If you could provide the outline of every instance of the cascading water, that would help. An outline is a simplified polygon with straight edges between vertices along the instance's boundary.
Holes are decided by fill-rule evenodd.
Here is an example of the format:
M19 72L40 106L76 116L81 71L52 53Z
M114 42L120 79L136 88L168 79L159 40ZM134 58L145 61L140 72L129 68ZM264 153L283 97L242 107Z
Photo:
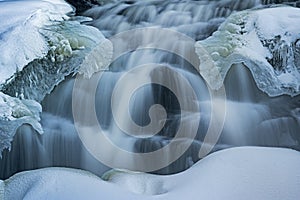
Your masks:
M192 63L173 53L158 49L139 49L139 44L130 43L134 50L122 55L114 60L108 71L101 72L102 76L97 88L95 100L96 104L95 108L99 123L107 136L118 146L131 152L151 152L167 145L174 138L180 123L186 124L184 130L188 135L189 127L199 126L196 137L188 149L178 160L155 173L170 174L185 170L199 159L198 154L204 140L212 115L211 95L204 79L200 76L192 65L199 65L198 57L195 53L194 43L179 41L171 35L151 34L146 32L134 38L141 43L158 43L170 51L180 52L185 57L191 57ZM249 70L242 64L235 64L228 72L224 82L227 100L225 121L221 136L213 151L233 146L242 146L246 145L288 147L299 149L300 135L299 95L295 97L281 96L271 98L266 94L259 90ZM6 178L19 171L51 166L61 166L85 169L101 176L108 168L93 157L85 148L80 140L74 125L72 110L72 99L75 77L69 76L66 80L55 88L43 101L42 125L44 129L44 135L37 135L34 130L28 126L20 127L13 141L11 152L4 151L0 166L0 175L2 179ZM92 8L83 14L92 17L92 21L85 23L97 27L108 39L116 34L137 28L155 27L166 28L183 33L196 41L205 39L211 35L232 12L243 10L260 6L260 2L255 0L249 1L149 1L121 1ZM150 68L137 75L133 73L125 83L116 109L117 117L122 119L123 124L130 126L131 121L128 117L127 109L129 108L130 116L135 123L141 126L145 126L150 123L149 110L152 105L159 104L165 108L167 113L167 120L161 131L156 135L150 138L133 138L122 131L116 123L111 108L111 99L114 88L121 77L126 74L136 66L142 66L151 63L164 68ZM140 88L132 95L128 106L124 100L128 92L127 88L140 80L147 80L152 83L154 79L171 84L186 97L185 104L190 105L197 101L200 109L183 117L181 112L180 103L173 92L167 88L156 84L149 84ZM162 158L167 160L174 152L183 148L189 139L183 137L177 139ZM172 71L182 75L192 87L195 92L197 99L190 99L187 87ZM90 115L86 104L80 105L82 119L88 123ZM213 112L218 116L218 112L223 113L222 106L224 102L215 101L216 108ZM82 99L77 100L82 102L87 98L94 98L86 91L80 91ZM103 154L115 159L121 159L108 148ZM118 40L119 48L126 48L127 42L123 37L124 41ZM134 160L121 160L128 163L129 168L135 165Z

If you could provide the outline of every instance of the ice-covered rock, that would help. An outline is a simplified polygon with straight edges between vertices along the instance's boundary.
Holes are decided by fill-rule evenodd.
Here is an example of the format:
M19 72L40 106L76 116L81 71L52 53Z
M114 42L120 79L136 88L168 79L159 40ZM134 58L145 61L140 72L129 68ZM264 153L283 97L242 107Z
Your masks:
M27 1L5 1L1 2L0 17L8 19L0 21L0 88L3 92L12 96L40 101L59 83L69 74L78 72L84 74L84 76L89 77L94 73L108 66L112 55L112 45L102 34L98 29L90 26L83 25L79 22L89 19L81 17L70 17L66 15L73 11L71 6L63 1L58 0L52 1L48 1L26 0Z
M1 194L1 188L4 188L4 200L9 199L115 199L133 200L134 199L160 199L164 200L183 199L229 199L236 200L241 199L250 200L254 199L275 200L294 200L299 198L300 194L300 173L299 169L300 165L300 153L289 149L250 147L242 147L224 150L212 154L195 164L193 167L182 173L168 176L152 175L148 174L115 170L110 172L105 175L107 182L87 172L78 170L57 168L51 168L19 173L6 180L0 184L0 196Z
M0 199L4 199L4 189L5 185L3 181L1 179L0 182Z
M70 20L68 21L58 22L40 30L42 34L48 42L49 48L48 54L43 58L32 61L21 71L16 73L9 81L2 86L2 91L12 96L23 97L29 99L33 99L39 102L43 100L44 96L52 91L55 86L65 79L65 77L73 73L79 73L88 78L94 73L107 67L111 60L113 47L110 41L104 38L104 37L99 30L93 27L80 24L78 21Z
M38 123L41 110L41 106L36 102L22 99L30 99L38 101L42 101L44 97L48 93L67 76L72 73L81 73L88 78L94 73L108 66L112 55L112 45L101 33L98 29L79 23L87 18L71 18L67 14L73 11L72 7L64 1L60 0L26 0L24 1L0 1L0 15L1 19L6 19L0 21L0 116L0 152L6 148L10 148L10 144L17 129L24 124L29 124L41 134L43 131L41 125Z
M0 92L0 149L0 155L4 148L10 148L10 142L12 141L17 128L24 124L30 124L38 133L43 133L43 130L39 122L40 118L39 115L42 110L41 106L37 102L30 100L21 100L17 98L11 97Z
M196 51L201 61L200 70L203 76L214 90L220 88L228 71L233 64L240 63L244 63L251 71L258 87L269 95L274 96L285 94L293 96L300 94L300 48L299 43L300 35L300 31L299 27L294 25L300 23L300 9L291 7L273 7L264 9L248 10L232 14L220 27L212 36L205 40L196 42Z
M50 25L55 21L62 21L68 18L66 14L72 11L72 7L63 1L59 0L49 1L51 0L26 0L24 1L0 1L0 15L1 19L0 24L0 84L2 84L13 75L16 71L20 71L29 63L35 59L44 57L47 53L49 48L47 42L44 37L40 34L39 30L46 25Z

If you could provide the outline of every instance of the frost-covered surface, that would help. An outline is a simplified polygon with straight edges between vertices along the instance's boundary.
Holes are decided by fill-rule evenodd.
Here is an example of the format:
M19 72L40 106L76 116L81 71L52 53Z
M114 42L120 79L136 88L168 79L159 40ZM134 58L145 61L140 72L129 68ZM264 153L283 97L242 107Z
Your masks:
M293 96L300 93L300 53L300 28L294 24L300 24L300 9L291 7L274 7L263 9L242 11L231 15L212 36L205 40L196 43L196 51L202 62L200 66L200 71L213 89L218 89L222 84L227 72L232 65L236 63L243 63L250 69L259 88L271 96L277 96L283 94L287 94ZM207 58L206 51L209 55Z
M41 58L47 54L48 50L47 42L39 32L40 28L55 21L61 21L67 18L66 13L71 12L73 8L61 0L41 0L43 1L35 0L27 0L23 1L0 1L0 15L1 19L0 24L0 84L4 83L9 78L17 71L21 71L27 64L37 58Z
M39 115L42 110L41 106L37 102L30 100L21 100L17 98L11 97L0 92L0 111L1 109L0 116L0 153L6 148L10 148L10 143L13 139L13 137L18 127L24 124L30 124L38 133L43 133L43 130L39 122Z
M275 200L292 200L299 199L300 195L300 153L289 149L245 147L224 150L210 155L197 163L191 168L183 173L167 176L152 175L133 172L129 172L117 170L108 173L104 176L108 181L104 181L97 177L82 171L68 169L52 168L20 173L5 181L4 199L96 199L160 199L164 200L185 199L208 199L212 200L227 199L237 200L241 199L250 200L254 199Z

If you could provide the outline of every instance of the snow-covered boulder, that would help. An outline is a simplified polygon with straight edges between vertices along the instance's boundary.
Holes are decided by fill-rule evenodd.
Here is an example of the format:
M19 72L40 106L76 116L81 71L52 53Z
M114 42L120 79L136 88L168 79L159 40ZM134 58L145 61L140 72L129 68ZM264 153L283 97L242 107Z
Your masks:
M205 40L196 42L196 52L201 60L200 71L207 81L212 89L216 89L220 88L227 73L232 65L238 63L242 63L246 65L252 73L258 87L269 95L274 96L285 94L294 96L300 93L300 27L295 25L300 23L300 9L291 7L281 7L269 8L243 11L232 14L220 27L213 35Z

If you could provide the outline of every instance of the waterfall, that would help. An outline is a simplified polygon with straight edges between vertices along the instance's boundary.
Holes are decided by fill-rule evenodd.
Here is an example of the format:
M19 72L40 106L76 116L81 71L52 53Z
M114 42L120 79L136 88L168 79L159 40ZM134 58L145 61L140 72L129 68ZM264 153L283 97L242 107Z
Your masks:
M300 125L300 118L299 109L300 105L299 96L291 97L284 95L276 97L270 97L258 88L252 75L244 63L234 64L230 69L224 79L224 86L226 90L226 103L221 99L213 99L205 79L199 75L194 65L199 66L200 61L195 52L195 41L206 39L213 34L231 13L261 6L260 1L255 0L247 1L173 1L169 0L163 1L151 0L149 1L119 1L91 8L82 14L94 19L85 23L99 29L120 51L120 56L116 57L107 71L97 72L102 75L96 85L85 85L84 89L79 90L76 101L82 122L82 129L91 135L95 124L91 118L90 108L87 99L94 99L97 119L105 135L117 146L130 152L141 153L151 152L168 146L160 158L171 162L169 166L151 171L160 174L170 174L182 171L190 167L199 160L198 154L202 146L209 145L204 142L206 134L209 128L212 116L220 116L218 120L222 123L223 104L227 105L221 137L211 151L218 150L234 146L272 146L299 149L300 136L298 132ZM74 93L77 77L70 75L48 95L42 101L43 110L41 123L45 132L41 136L29 126L25 125L19 128L13 141L11 151L4 151L0 166L0 178L4 179L19 171L52 166L58 166L78 168L90 171L101 176L109 167L98 161L86 147L80 139L74 117ZM139 137L134 138L133 133L128 135L125 130L133 128L132 122L141 127L151 124L150 107L157 104L161 105L166 113L160 112L161 116L156 116L157 126L164 125L153 137L149 137L148 132L140 132ZM136 164L134 158L121 158L113 149L108 148L101 153L111 159L116 168L127 168L135 171ZM154 31L140 32L134 32L134 41L129 42L128 35L122 36L118 35L128 31L153 27L166 28L180 34L162 34ZM134 91L127 103L128 94L136 83L148 83ZM115 102L111 101L116 85L120 88ZM182 150L186 150L174 163L173 154ZM176 97L176 91L180 91L184 98L183 103ZM175 137L178 130L185 132L187 136ZM196 126L195 139L191 140L191 134L194 130ZM127 80L118 85L118 81L123 78ZM91 87L96 88L95 94L91 93ZM158 44L160 49L150 48ZM164 85L172 85L173 91ZM120 120L122 127L116 122L116 118ZM187 108L186 112L182 112L182 106ZM180 33L189 38L184 40ZM140 72L138 67L144 67ZM166 120L162 119L165 113ZM102 143L98 141L99 148ZM192 87L193 93L189 92Z

